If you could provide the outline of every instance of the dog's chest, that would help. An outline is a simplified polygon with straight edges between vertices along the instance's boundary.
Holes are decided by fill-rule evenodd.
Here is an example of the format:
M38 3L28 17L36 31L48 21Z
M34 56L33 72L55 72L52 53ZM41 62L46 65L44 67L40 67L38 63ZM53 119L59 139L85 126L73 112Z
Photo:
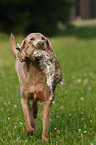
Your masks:
M37 62L32 63L34 64L30 63L31 64L24 64L22 69L21 67L23 74L23 78L27 84L28 82L29 84L29 82L36 85L37 84L46 82L45 81L45 73L44 75L43 71L41 71L39 66Z
M44 73L42 72L44 71L41 71L39 66L37 62L28 64L20 62L20 61L18 62L17 60L16 66L17 66L16 69L17 75L18 73L20 88L20 94L27 97L28 98L34 98L34 94L36 94L36 99L40 101L43 101L47 99L46 97L50 95L49 94L48 88L46 84L46 78ZM17 65L18 64L18 67Z
M19 79L19 81L20 85L25 87L26 85L27 87L27 89L32 86L34 87L39 86L46 85L46 79L45 75L42 70L41 71L38 63L38 62L31 63L27 64L28 63L23 63L19 61L18 63L18 67L16 67L16 71L18 75Z

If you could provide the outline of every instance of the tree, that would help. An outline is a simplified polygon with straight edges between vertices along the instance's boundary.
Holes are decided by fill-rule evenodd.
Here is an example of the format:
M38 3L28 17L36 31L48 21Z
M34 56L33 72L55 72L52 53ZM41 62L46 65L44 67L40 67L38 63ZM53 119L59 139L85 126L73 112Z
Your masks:
M5 0L1 0L0 3L0 11L2 15L1 14L0 21L0 29L7 32L11 32L11 31L19 33L23 33L38 32L42 32L44 35L45 33L53 35L52 34L56 31L58 21L59 22L65 23L68 21L71 4L70 0L47 0L49 1L41 0Z

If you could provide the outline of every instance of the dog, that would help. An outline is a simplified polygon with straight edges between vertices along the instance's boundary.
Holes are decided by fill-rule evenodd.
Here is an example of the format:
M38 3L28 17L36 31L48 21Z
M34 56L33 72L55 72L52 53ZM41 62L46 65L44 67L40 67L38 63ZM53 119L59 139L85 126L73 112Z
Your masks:
M40 33L32 33L27 36L22 42L21 47L19 43L17 43L18 49L16 49L15 38L13 34L11 33L10 41L11 45L11 49L13 54L16 59L15 68L16 71L19 79L20 88L21 102L25 120L26 128L26 132L29 136L31 133L31 135L36 132L36 126L34 120L35 119L36 119L38 111L38 106L37 102L39 101L42 102L42 115L43 127L42 140L48 142L48 127L50 115L50 107L51 109L50 101L50 97L49 99L50 94L46 82L46 77L45 73L41 70L39 65L39 61L38 61L40 58L37 59L33 57L31 57L31 62L29 58L28 57L25 62L24 59L25 61L25 57L20 60L18 56L18 50L22 49L23 50L26 48L27 44L31 44L34 48L39 49L50 50L54 55L55 57L55 54L51 44L48 38L47 38L43 35ZM32 107L29 103L30 100L32 100Z

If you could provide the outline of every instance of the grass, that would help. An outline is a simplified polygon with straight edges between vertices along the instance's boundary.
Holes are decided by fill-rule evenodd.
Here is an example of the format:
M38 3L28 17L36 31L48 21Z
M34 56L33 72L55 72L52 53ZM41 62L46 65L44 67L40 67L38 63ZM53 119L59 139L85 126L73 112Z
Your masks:
M69 29L62 32L62 36L57 36L53 38L50 38L52 44L56 53L57 58L60 63L63 75L64 86L58 86L56 90L56 96L53 103L51 110L49 128L49 144L52 145L96 145L96 20L92 21L75 23L75 27ZM15 72L14 66L15 60L12 55L10 50L9 35L3 34L5 33L0 33L0 144L9 145L31 145L29 144L36 145L46 145L46 143L42 143L41 137L42 133L42 116L41 112L42 108L42 104L39 103L39 109L38 118L36 119L37 129L37 133L33 136L26 136L24 118L21 105L20 98L18 78ZM21 42L24 37L17 36L16 42Z

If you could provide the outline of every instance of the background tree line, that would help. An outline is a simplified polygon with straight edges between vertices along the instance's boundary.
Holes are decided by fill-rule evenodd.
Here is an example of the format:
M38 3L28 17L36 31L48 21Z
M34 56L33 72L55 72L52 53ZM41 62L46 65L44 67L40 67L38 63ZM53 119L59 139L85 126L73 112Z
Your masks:
M68 21L69 17L70 9L72 2L71 4L71 0L47 0L49 1L43 0L0 0L0 15L1 13L0 20L0 30L3 31L10 33L10 32L17 33L24 33L26 34L32 32L43 32L41 33L50 35L54 34L57 29L57 25L59 21L60 22L64 24Z

